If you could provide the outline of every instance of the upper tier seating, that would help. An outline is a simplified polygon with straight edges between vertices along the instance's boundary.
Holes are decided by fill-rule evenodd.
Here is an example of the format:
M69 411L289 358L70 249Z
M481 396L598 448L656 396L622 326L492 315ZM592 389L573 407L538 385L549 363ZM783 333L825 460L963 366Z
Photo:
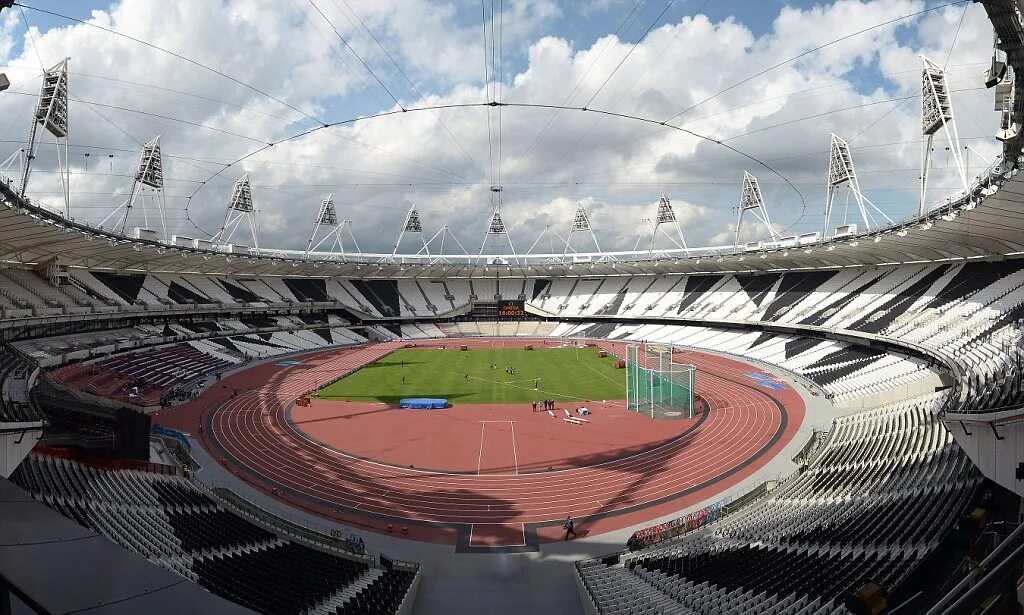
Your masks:
M818 385L837 401L851 399L893 389L929 377L932 373L923 361L854 346L841 342L800 337L793 335L708 327L662 324L640 325L623 325L588 323L561 323L551 334L566 337L576 337L582 334L590 338L668 343L740 355L768 362L804 376Z
M767 322L859 332L918 344L961 365L967 378L969 410L982 411L1020 403L1021 376L1003 349L1020 338L1024 316L1024 258L997 262L973 262L755 274L724 274L521 280L499 279L401 280L229 277L194 274L151 274L72 270L70 284L54 286L31 270L1 269L0 317L8 318L71 310L149 309L246 303L258 305L334 301L339 309L372 316L436 316L474 301L521 297L544 312L570 317L586 316ZM922 375L921 366L824 342L799 354L822 362L801 365L806 374L839 398L854 397L883 383L899 386ZM244 339L237 348L225 348L239 356L268 356L284 349L304 350L306 336L280 336L271 340ZM406 331L410 337L434 334L418 327ZM485 333L466 325L469 335ZM382 328L378 333L387 338L394 332ZM598 325L609 332L616 327L610 323ZM500 334L523 334L505 327ZM784 354L803 343L794 341ZM595 337L603 336L600 329L588 333Z

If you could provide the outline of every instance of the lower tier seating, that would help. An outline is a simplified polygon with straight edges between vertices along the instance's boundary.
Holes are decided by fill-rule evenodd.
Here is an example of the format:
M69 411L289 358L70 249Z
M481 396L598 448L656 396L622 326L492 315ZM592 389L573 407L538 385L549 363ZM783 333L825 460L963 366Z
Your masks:
M184 478L132 470L101 469L66 459L33 453L16 468L11 480L62 514L229 600L268 615L350 613L391 615L407 600L416 572L373 568L367 560L320 550L276 534L234 514Z
M609 565L597 559L579 563L577 571L601 615L759 613L848 613L842 599L870 579L890 590L897 587L945 536L980 484L980 475L932 413L944 400L940 392L837 419L827 443L811 465L788 481L766 499L699 532L651 546Z

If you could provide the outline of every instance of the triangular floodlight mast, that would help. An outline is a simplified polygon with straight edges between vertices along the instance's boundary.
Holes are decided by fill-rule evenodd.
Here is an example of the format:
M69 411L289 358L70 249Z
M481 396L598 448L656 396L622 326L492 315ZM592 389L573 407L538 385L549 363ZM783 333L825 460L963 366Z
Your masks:
M546 225L537 238L526 252L524 257L529 257L545 237L547 237L549 245L548 255L543 262L549 264L553 264L563 261L556 255L555 240L556 237L558 241L558 245L566 245L568 242L567 238L563 238L559 233L550 227L550 225Z
M686 255L690 253L680 226L677 215L669 197L662 192L657 205L655 219L643 218L641 222L641 229L636 248L649 227L651 231L651 237L648 249L648 257L653 257L659 232L675 245L676 249L682 249ZM662 227L666 225L671 226L675 231L674 235Z
M833 132L830 136L830 150L826 200L822 241L826 240L829 235L829 226L837 189L846 183L858 208L866 230L871 230L875 212L891 223L891 219L874 205L861 191L859 185L848 143Z
M447 261L445 257L445 243L447 237L456 243L464 256L468 258L469 255L463 244L459 241L457 237L450 229L448 225L444 225L426 242L423 248L417 252L417 256L424 254L428 257L430 264L434 264ZM430 254L429 247L440 237L439 248L432 257Z
M259 253L257 224L250 183L248 174L244 174L235 183L222 227L212 239L223 244L228 244L239 226L246 220L251 231L254 250Z
M391 254L391 260L394 260L401 243L406 233L415 234L420 238L422 245L418 253L425 251L429 258L429 250L426 242L423 236L423 227L415 204L413 204L408 211L401 230L398 237Z
M932 159L932 149L935 135L941 128L946 135L962 187L966 190L968 185L965 164L962 153L949 90L947 85L945 71L928 58L922 55L922 96L921 117L922 135L925 139L922 145L922 159L919 208L918 215L924 215L927 206L926 197L928 175Z
M333 194L328 194L322 201L314 223L312 232L304 256L308 259L311 252L318 252L325 243L329 241L327 252L332 255L339 254L344 263L347 256L342 237L342 233L347 230L355 248L357 254L361 253L352 231L352 220L343 220L339 222L333 200ZM318 233L321 227L328 227L329 231L314 245Z
M491 236L500 235L504 236L508 244L512 256L518 264L518 258L515 252L513 243L501 216L500 203L494 206L489 223L479 250L477 260L481 258L488 239Z
M61 184L65 217L70 218L70 171L68 163L68 154L67 139L69 132L68 97L68 57L44 72L39 96L33 117L27 150L22 159L21 180L19 190L20 196L25 197L31 173L32 162L35 158L40 141L39 127L53 136L56 147Z
M0 181L2 181L15 190L20 190L20 185L14 184L15 181L19 181L27 163L27 158L26 149L21 147L0 163Z
M742 184L740 204L733 247L739 247L742 225L745 214L749 212L768 229L769 238L773 240L777 239L778 235L773 227L756 177L748 172L744 171Z
M645 217L641 218L640 228L636 242L634 246L634 252L638 251L640 245L649 230L652 234L654 231L654 225L650 218Z
M564 262L570 250L574 253L578 251L571 245L573 234L579 232L588 232L592 238L597 252L600 253L601 251L598 241L592 227L590 219L585 207L582 203L578 202L577 207L574 214L574 218L570 226L564 245L562 256L563 263Z
M159 135L143 146L138 167L136 172L128 199L116 208L101 221L101 226L106 224L107 220L120 213L113 228L114 232L125 235L132 210L137 203L141 204L143 215L143 228L149 230L147 196L153 197L159 217L164 241L168 238L166 219L166 210L160 137Z
M336 209L333 202L333 194L328 194L322 201L321 206L316 221L317 225L337 226L338 223L337 218Z

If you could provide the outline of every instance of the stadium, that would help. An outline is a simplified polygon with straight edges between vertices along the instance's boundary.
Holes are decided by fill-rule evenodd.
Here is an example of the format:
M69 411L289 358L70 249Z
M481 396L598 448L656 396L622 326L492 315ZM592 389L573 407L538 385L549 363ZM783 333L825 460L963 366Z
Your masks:
M1024 306L1024 95L1024 7L1014 0L797 3L783 7L643 0L558 8L543 1L362 3L116 2L104 7L0 1L0 614L137 613L387 614L506 613L610 615L1024 613ZM473 77L460 72L471 49Z

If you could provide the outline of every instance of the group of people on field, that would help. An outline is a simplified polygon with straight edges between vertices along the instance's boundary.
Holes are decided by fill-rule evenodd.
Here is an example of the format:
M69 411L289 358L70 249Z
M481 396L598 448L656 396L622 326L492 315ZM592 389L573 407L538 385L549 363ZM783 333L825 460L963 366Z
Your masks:
M543 405L542 410L544 411L555 410L555 401L553 400L545 399L540 402L534 401L532 403L532 411L534 412L538 411L538 406L542 404Z

